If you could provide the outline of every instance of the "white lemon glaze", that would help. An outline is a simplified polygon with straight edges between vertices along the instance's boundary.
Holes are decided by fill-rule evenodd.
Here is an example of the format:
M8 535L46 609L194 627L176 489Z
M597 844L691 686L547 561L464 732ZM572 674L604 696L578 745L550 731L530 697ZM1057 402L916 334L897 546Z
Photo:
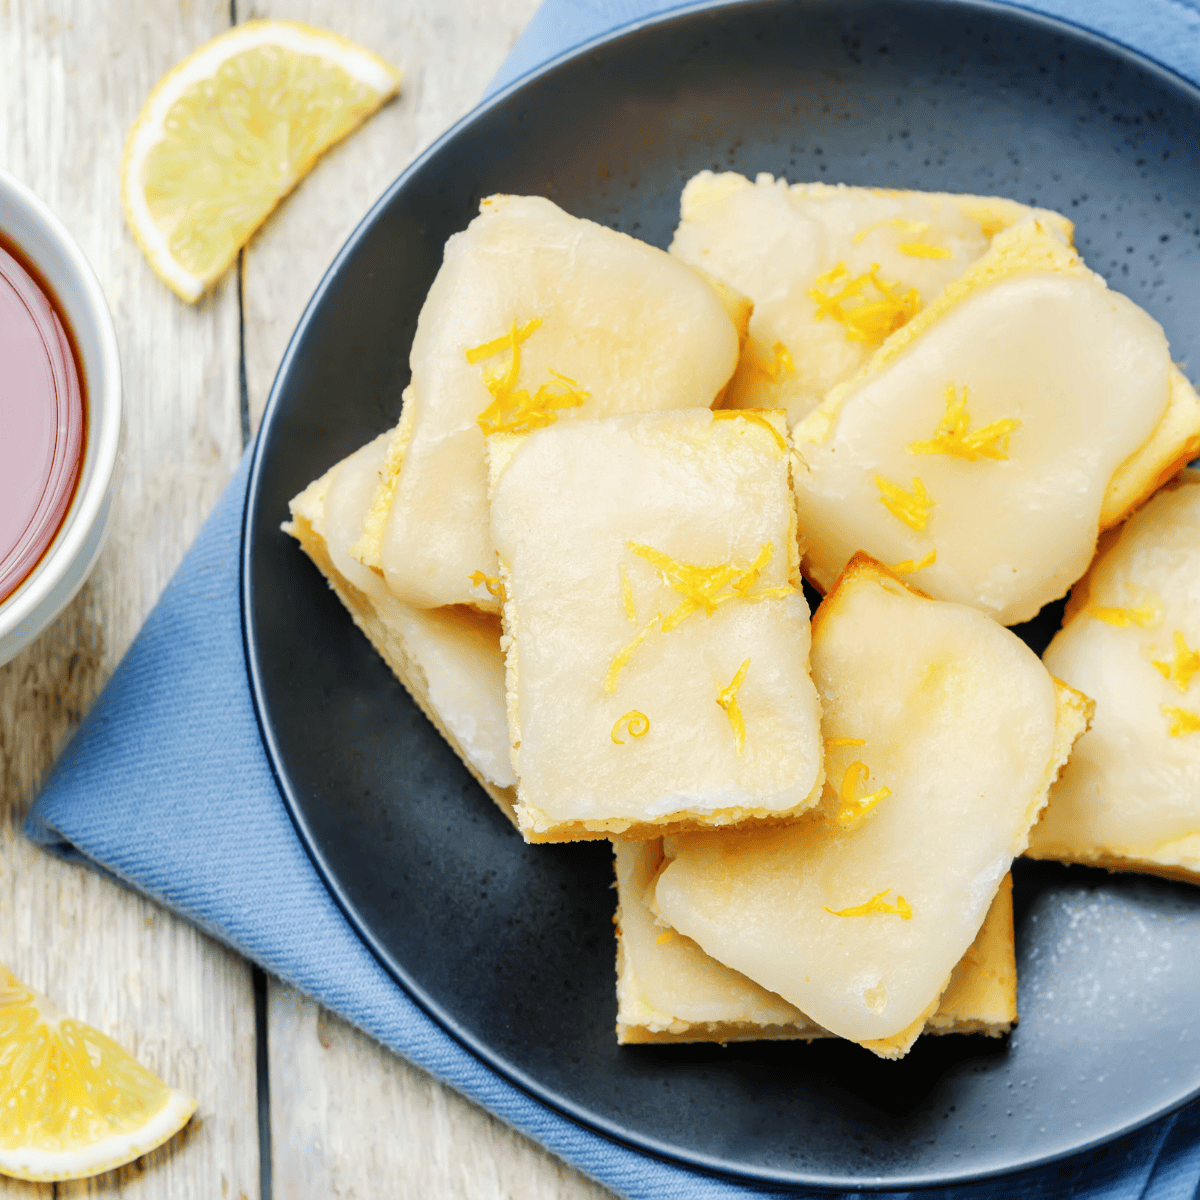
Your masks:
M920 598L880 571L853 569L814 619L813 674L821 696L825 738L851 738L863 744L828 743L825 815L775 831L686 834L663 843L670 861L657 880L655 902L663 920L698 943L706 953L778 994L836 1035L863 1042L894 1038L925 1019L978 930L1013 857L1020 852L1066 748L1059 745L1055 688L1045 668L1021 641L975 610ZM843 805L837 791L853 760L867 764L870 788L890 791L866 816L846 827L832 817Z
M514 451L492 486L492 526L508 596L505 610L514 761L517 765L521 827L536 835L574 821L619 833L640 822L668 822L682 814L719 824L731 809L762 817L806 806L820 777L819 713L808 669L808 608L799 590L793 514L781 413L769 429L761 419L720 419L698 410L565 423L532 433ZM732 569L710 616L698 608L669 628L685 597L634 544L688 565ZM744 747L739 752L734 718L717 700L750 660L735 696L744 725ZM646 719L649 731L633 737L623 719L636 712ZM771 550L756 576L747 575L766 548ZM740 579L747 595L733 594Z
M808 413L834 385L850 377L879 345L879 341L853 341L839 322L824 315L809 294L821 276L844 262L848 278L862 276L878 265L881 279L917 291L922 307L934 300L949 282L987 250L993 233L1034 211L1012 202L984 198L820 184L791 184L762 172L753 183L739 174L703 171L689 181L681 198L681 220L669 252L737 288L754 302L748 342L724 403L730 407L786 407L792 424ZM776 343L786 346L794 369L777 368ZM1066 239L1072 227L1065 220L1045 214ZM861 299L879 299L874 287L868 284ZM828 293L837 292L846 279L823 288Z
M559 421L621 412L709 405L731 375L737 358L737 333L714 289L695 273L661 251L596 224L569 216L549 201L534 197L491 197L468 228L448 241L443 264L422 308L412 350L411 428L378 560L395 595L417 608L465 602L495 610L495 601L470 579L473 573L495 574L495 556L489 532L481 415L493 402L484 377L503 375L511 359L507 349L468 363L466 352L538 320L541 324L520 343L520 367L515 386L534 395L543 384L561 393L566 386L552 372L568 377L588 396L581 405L556 410Z
M1106 488L1120 464L1147 440L1167 407L1171 366L1166 339L1158 323L1124 297L1110 291L1072 255L1061 270L1018 270L979 280L960 295L895 353L886 344L876 359L795 429L796 445L804 466L795 473L800 525L806 541L805 569L819 586L827 589L853 553L861 549L887 563L935 558L912 578L922 589L939 598L975 605L1005 625L1023 621L1064 593L1083 572L1093 555ZM914 446L933 440L946 415L948 390L965 399L973 432L999 421L1015 423L996 458L917 452ZM887 483L915 493L917 479L932 502L922 529L898 517L881 499ZM1032 233L1030 246L1051 241L1051 234Z
M1079 586L1079 603L1072 597L1073 615L1043 656L1050 672L1091 696L1097 704L1092 727L1079 742L1030 841L1029 855L1083 862L1116 859L1134 860L1122 865L1175 868L1200 875L1200 732L1170 733L1177 723L1171 710L1200 714L1200 674L1190 677L1200 660L1188 660L1200 646L1200 472L1186 471L1175 486L1160 492L1127 522Z

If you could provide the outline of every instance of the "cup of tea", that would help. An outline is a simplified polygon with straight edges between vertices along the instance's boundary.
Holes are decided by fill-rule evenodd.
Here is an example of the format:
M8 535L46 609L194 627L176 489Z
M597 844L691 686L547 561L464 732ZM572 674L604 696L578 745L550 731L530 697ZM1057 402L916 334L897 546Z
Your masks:
M11 175L0 169L0 665L9 661L48 625L78 592L100 553L112 506L122 406L119 354L111 314L93 269L70 234L44 203Z

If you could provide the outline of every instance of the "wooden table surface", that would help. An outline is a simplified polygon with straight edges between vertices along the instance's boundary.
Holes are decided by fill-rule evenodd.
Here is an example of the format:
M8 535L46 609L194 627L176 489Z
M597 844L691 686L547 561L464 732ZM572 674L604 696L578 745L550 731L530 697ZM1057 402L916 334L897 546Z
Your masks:
M126 386L123 479L106 548L91 581L50 630L0 672L0 961L75 1015L111 1035L160 1076L199 1099L196 1118L167 1147L120 1170L74 1184L36 1185L0 1178L0 1198L94 1195L163 1200L437 1197L601 1200L605 1191L336 1017L153 903L87 870L66 865L23 840L20 826L42 779L119 661L225 485L258 422L287 339L331 258L369 206L415 155L474 105L538 4L531 0L88 0L3 0L0 4L0 164L40 194L78 239L99 276L115 318ZM154 276L123 222L117 181L124 137L152 86L173 64L231 24L252 17L295 18L348 36L404 69L403 95L324 159L248 246L240 265L197 306L184 305Z

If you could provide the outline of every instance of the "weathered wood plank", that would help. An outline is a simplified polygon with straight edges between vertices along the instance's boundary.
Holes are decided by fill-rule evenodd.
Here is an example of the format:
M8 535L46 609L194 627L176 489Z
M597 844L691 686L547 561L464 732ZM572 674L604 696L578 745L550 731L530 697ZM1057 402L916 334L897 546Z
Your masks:
M157 1200L207 1200L258 1196L254 1010L249 968L244 961L133 892L52 858L21 839L19 829L37 786L120 658L216 499L240 454L237 283L228 284L195 310L184 305L153 275L124 224L117 177L125 134L154 82L179 59L229 24L228 0L157 0L132 7L121 0L0 0L0 163L44 198L75 234L97 271L114 313L123 360L126 409L123 484L105 551L89 585L52 628L0 673L0 959L68 1010L112 1035L161 1076L199 1098L199 1116L175 1142L141 1162L86 1183L58 1186L58 1196L95 1195ZM48 1196L51 1189L0 1179L0 1197Z
M275 1200L323 1200L327 1197L435 1196L442 1200L599 1200L612 1195L463 1097L387 1051L334 1015L282 983L273 982L269 992L269 1048L272 1066L272 1157Z
M474 1200L518 1196L532 1200L572 1197L595 1200L610 1194L286 985L269 982L268 1031L275 1200L315 1200L330 1196L433 1196ZM333 0L257 0L252 15L299 19L349 36L404 69L403 95L324 160L253 240L245 256L243 285L247 374L252 417L256 425L289 336L330 260L371 204L414 156L473 106L537 6L537 0L504 0L484 6L468 0L420 0L402 5L380 2L344 6Z

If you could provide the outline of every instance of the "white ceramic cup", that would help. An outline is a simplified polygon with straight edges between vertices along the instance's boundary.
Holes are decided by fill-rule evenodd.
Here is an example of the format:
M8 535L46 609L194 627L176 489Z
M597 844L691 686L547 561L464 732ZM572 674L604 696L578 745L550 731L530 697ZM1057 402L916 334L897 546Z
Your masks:
M82 362L86 400L85 450L75 494L56 535L32 573L0 605L0 666L10 660L53 621L79 590L100 553L111 510L122 417L122 398L119 353L111 313L94 272L77 243L45 204L10 174L0 169L0 232L19 247L49 284L72 330Z

